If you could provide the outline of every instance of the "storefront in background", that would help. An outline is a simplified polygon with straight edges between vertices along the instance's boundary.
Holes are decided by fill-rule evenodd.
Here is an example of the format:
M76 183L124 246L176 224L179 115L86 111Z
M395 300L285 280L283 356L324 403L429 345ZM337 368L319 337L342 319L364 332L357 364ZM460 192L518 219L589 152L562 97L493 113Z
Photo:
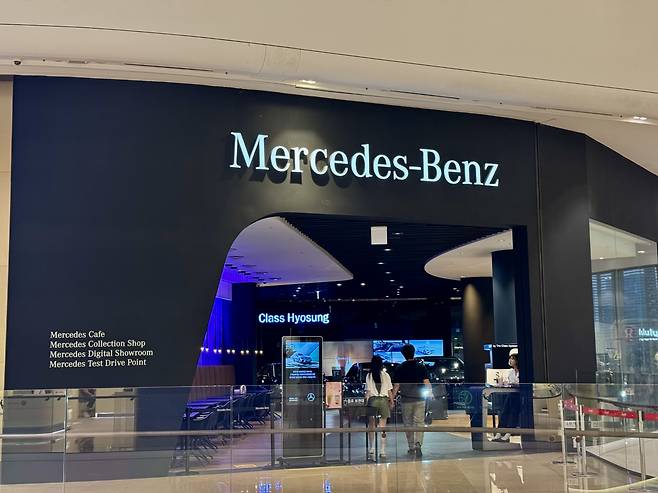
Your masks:
M156 83L56 78L22 77L14 79L10 257L6 371L6 388L76 388L191 385L217 287L218 275L237 234L254 221L277 214L321 214L425 223L513 229L517 303L515 319L525 381L593 381L608 350L599 348L603 322L614 325L616 344L624 345L620 338L619 301L636 274L625 268L592 272L590 246L590 219L654 242L658 237L658 178L586 136L532 123L498 118L206 87ZM642 313L630 326L639 339L655 337L651 313ZM641 266L643 290L655 292L655 259ZM604 293L615 289L615 316ZM625 361L646 361L645 355L625 357Z

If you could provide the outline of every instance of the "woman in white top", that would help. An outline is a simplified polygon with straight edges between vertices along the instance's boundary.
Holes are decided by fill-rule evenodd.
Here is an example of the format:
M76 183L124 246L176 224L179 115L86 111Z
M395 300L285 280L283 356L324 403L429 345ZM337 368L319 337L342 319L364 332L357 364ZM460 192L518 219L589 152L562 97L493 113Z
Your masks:
M375 409L375 415L369 417L369 427L374 428L377 420L377 426L381 427L386 425L387 420L390 415L390 409L393 405L393 386L390 377L384 368L382 358L378 356L373 356L371 363L371 370L366 377L366 398L367 406ZM374 451L375 435L374 431L369 433L370 448L368 454L370 458L374 458L375 450ZM382 431L382 436L380 452L380 457L386 458L386 433Z
M507 394L499 422L499 428L515 428L519 426L520 403L520 394L517 392ZM502 383L507 386L518 386L520 381L519 378L519 360L518 353L510 354L508 363L511 368L505 376ZM510 433L506 433L502 435L497 432L491 441L504 442L509 442L511 437Z

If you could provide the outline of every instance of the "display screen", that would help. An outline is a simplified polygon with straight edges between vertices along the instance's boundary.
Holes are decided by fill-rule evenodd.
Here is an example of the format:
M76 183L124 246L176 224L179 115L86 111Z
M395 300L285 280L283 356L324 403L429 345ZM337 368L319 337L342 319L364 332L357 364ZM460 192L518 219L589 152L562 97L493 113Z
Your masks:
M321 360L322 341L318 338L294 338L284 338L283 343L284 383L322 383Z
M373 340L373 354L381 357L384 362L397 363L403 362L404 358L400 351L404 345L408 343L413 345L416 349L416 357L419 358L430 356L443 356L443 340Z
M320 350L320 344L315 342L286 341L286 368L290 369L297 368L305 368L317 370L320 366L319 356Z
M411 340L410 343L414 345L416 349L416 357L420 358L428 356L444 356L443 344L443 340Z

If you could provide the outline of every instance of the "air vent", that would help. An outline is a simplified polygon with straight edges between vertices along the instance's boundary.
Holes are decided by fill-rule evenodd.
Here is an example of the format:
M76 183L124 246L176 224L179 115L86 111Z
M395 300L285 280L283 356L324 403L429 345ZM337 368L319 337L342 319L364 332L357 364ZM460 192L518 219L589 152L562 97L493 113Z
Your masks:
M461 100L462 98L454 96L441 95L439 94L423 93L411 91L397 90L385 90L382 92L387 92L407 95L416 96L428 97L441 99L456 100Z
M159 65L148 64L132 63L124 63L125 66L130 66L146 68L167 69L181 70L201 72L209 73L214 71L211 69L206 69L194 67L179 66Z
M578 115L582 115L599 116L611 118L618 118L622 115L616 115L607 113L593 112L589 111L568 109L555 107L545 107L533 106L532 109L544 111L555 111L573 114Z

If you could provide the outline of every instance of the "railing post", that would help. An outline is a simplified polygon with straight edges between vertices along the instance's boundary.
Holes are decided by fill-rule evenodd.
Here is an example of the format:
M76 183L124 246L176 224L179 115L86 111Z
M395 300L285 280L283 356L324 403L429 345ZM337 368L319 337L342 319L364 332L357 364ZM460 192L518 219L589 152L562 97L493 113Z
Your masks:
M586 438L584 434L577 436L576 442L577 446L577 464L578 470L574 475L580 478L587 478L592 476L587 470L587 461ZM574 400L576 411L576 431L586 431L585 421L584 406L578 402L578 398L574 396Z
M629 488L629 491L638 491L645 492L658 491L658 487L654 484L647 484L646 460L645 453L644 438L638 437L639 454L640 464L641 479L639 487L633 487ZM644 433L644 411L638 409L638 433Z
M274 469L276 464L275 451L275 436L272 432L270 435L270 452L271 468ZM274 413L273 406L273 401L270 393L270 405L269 403L270 411L270 429L274 431L275 425Z
M586 437L582 434L580 444L581 444L582 464L582 472L584 476L588 476L587 467L587 458L586 441ZM583 404L578 406L578 411L580 415L581 431L586 431L585 420L584 408Z
M639 452L640 459L641 477L642 482L646 481L646 466L644 446L644 442L643 438L638 438ZM644 414L642 410L638 410L638 430L640 433L644 432L644 423L643 414Z
M583 435L576 436L576 446L577 468L577 476L584 476L581 450L582 445ZM580 412L580 406L578 402L578 397L574 396L576 431L582 431L581 425Z
M184 453L185 473L188 474L190 473L190 468L189 445L189 432L191 428L190 421L190 408L186 403L185 417L186 429L186 433L184 439Z
M560 419L561 427L561 433L562 459L562 463L566 465L567 463L567 456L566 439L565 434L564 411L564 403L562 399L560 399L559 402Z

